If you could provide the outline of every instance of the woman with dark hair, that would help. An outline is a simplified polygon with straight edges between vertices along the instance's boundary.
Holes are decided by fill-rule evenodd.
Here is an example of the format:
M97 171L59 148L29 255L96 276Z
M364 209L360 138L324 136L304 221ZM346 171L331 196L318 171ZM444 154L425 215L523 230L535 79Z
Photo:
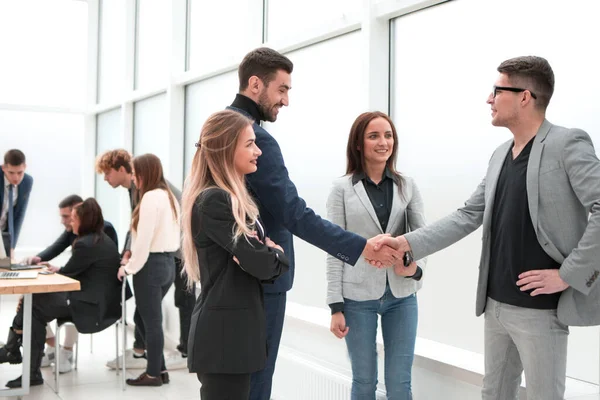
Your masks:
M162 328L162 300L175 280L175 269L174 252L179 249L180 241L179 206L164 177L161 160L153 154L144 154L133 159L133 180L137 190L138 201L132 215L132 224L131 228L133 241L130 260L119 269L118 276L121 280L127 275L133 275L133 282L137 311L134 316L134 321L146 345L147 363L146 371L137 378L126 380L127 384L135 386L159 386L169 382L163 351L164 345L164 334Z
M353 267L344 268L344 263L331 256L327 256L327 276L328 282L327 301L331 309L331 330L337 338L345 338L351 362L353 376L351 399L375 400L377 385L377 363L376 340L378 314L381 320L385 352L385 385L388 399L401 400L412 399L411 386L411 373L416 336L418 313L416 293L421 288L425 259L405 267L401 259L393 268L383 269L374 268L365 260L360 261ZM421 196L412 178L398 174L395 166L398 146L398 138L393 122L386 114L379 112L365 112L356 119L351 129L347 146L347 167L345 176L335 181L327 202L328 218L345 229L365 237L373 237L380 234L402 235L408 227L415 229L425 225Z
M80 284L80 291L36 294L32 296L31 372L30 385L40 385L44 382L40 370L46 334L46 324L55 319L72 320L80 333L91 333L98 332L113 324L120 316L120 284L115 275L119 266L120 258L115 242L104 233L104 221L100 207L94 198L90 198L72 208L72 231L78 236L72 247L72 256L63 268L47 265L48 270L79 280ZM22 343L23 307L19 307L10 330L6 345L0 349L0 363L8 362L13 364L22 362L20 347ZM21 377L7 383L6 386L12 388L21 386Z
M239 113L227 110L212 114L203 125L190 173L186 180L182 201L183 213L183 252L187 276L191 286L200 281L201 292L193 312L188 348L189 352L188 365L191 372L196 372L201 385L201 400L248 400L250 392L250 375L265 368L267 357L267 336L262 283L271 282L288 269L289 263L281 248L269 239L259 218L257 206L246 187L245 175L257 171L257 159L262 154L256 143L251 120Z

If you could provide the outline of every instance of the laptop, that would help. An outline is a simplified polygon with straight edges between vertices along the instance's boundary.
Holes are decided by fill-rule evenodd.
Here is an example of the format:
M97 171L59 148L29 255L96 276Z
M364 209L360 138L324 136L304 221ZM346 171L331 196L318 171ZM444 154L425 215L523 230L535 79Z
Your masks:
M0 272L0 279L33 279L37 278L39 272L35 271L21 271L19 272L11 271L9 272Z
M34 265L20 264L12 264L10 257L6 253L6 248L10 248L10 235L4 231L2 234L2 242L0 245L0 269L8 269L14 271L37 269L41 268L41 266Z

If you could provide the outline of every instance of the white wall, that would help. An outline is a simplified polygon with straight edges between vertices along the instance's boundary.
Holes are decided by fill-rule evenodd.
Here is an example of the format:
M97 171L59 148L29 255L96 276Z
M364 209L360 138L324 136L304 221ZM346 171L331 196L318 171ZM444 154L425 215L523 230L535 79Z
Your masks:
M556 89L547 113L548 119L555 124L586 129L596 144L600 144L600 123L597 117L600 106L600 84L596 78L600 56L593 49L600 32L596 19L600 12L600 4L592 0L564 2L505 0L461 0L447 3L394 20L394 57L392 61L395 84L392 89L393 115L400 137L400 153L398 163L400 170L414 177L423 194L427 219L432 222L461 206L484 176L489 158L499 144L513 137L507 129L491 127L490 108L485 102L497 75L496 68L504 59L521 55L539 55L548 59L554 70L556 81ZM419 296L420 307L419 336L478 352L483 353L483 319L474 317L475 294L482 235L478 231L462 241L430 257L423 289ZM571 329L568 375L592 382L598 382L598 328Z
M201 129L208 116L215 112L220 111L232 103L238 90L239 85L237 75L237 71L231 71L194 84L187 85L185 95L185 144L184 148L185 166L184 170L186 178L187 177L192 161L197 149L194 144L199 141Z
M85 103L85 95L87 32L87 3L69 0L53 0L52 2L44 1L0 1L0 48L2 52L2 61L0 65L0 103L48 105L66 107L71 106L82 107Z

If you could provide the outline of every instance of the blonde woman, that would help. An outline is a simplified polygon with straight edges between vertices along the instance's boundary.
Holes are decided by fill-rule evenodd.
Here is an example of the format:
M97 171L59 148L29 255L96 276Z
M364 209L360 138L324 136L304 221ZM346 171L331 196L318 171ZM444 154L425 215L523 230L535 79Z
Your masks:
M210 116L203 126L190 174L187 179L183 195L183 249L185 268L191 284L200 282L201 292L193 312L188 349L188 365L191 372L196 372L201 385L201 400L221 399L248 400L250 387L250 373L264 369L267 357L266 344L266 323L264 309L262 283L273 280L288 269L289 263L281 247L269 240L260 221L257 207L245 185L245 175L257 171L257 159L262 153L255 143L255 136L250 119L234 111L221 111Z
M126 264L119 269L118 277L122 280L125 275L133 275L133 282L137 311L133 319L146 345L147 368L138 378L126 380L129 385L138 386L160 386L164 383L169 383L169 377L166 370L163 352L164 344L164 334L162 328L162 300L175 280L175 269L174 252L179 249L180 239L179 206L164 177L162 166L159 158L152 154L144 154L133 159L133 179L138 192L137 204L132 215L132 255Z

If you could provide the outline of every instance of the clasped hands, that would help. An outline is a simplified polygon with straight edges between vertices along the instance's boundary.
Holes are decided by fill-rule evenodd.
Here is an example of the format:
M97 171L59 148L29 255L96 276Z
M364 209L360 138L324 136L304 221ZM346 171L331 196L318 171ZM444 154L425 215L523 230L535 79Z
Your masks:
M395 238L388 234L381 234L368 240L364 250L362 254L366 261L370 263L373 267L382 268L393 267L396 274L402 276L411 276L415 274L417 270L417 266L414 261L406 268L403 261L405 253L411 250L408 240L407 242L403 235Z

